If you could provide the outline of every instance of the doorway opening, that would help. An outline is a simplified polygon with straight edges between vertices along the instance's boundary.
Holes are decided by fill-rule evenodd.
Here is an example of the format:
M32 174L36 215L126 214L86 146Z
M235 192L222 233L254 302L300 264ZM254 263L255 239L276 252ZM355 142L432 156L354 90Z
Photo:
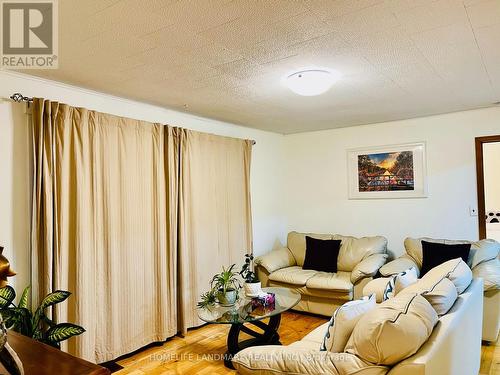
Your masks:
M480 137L476 138L476 167L477 175L478 207L479 239L490 238L500 241L500 135L496 136Z

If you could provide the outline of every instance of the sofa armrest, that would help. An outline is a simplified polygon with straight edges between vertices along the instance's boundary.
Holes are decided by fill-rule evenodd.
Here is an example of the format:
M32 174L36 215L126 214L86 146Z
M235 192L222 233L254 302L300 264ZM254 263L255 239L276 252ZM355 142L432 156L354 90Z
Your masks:
M269 277L270 273L263 267L259 265L256 265L255 267L255 271L257 278L261 283L261 286L264 287L268 287L269 285Z
M255 258L254 263L259 266L261 266L266 269L267 272L271 273L282 268L288 267L296 265L295 259L293 255L288 248L284 247L272 251L264 255Z
M232 362L238 373L243 375L270 374L293 374L314 375L321 374L344 375L357 373L362 369L371 370L370 374L377 375L385 375L389 368L382 366L371 365L352 354L344 353L334 353L326 351L313 350L291 346L283 346L271 345L269 346L258 346L245 349L234 356Z
M500 289L500 260L497 258L479 264L472 269L473 277L476 278L482 278L484 283L484 291Z
M364 295L363 296L363 291L366 285L370 283L373 279L373 277L364 277L356 282L353 286L353 300L361 299Z
M382 276L391 276L397 274L406 270L412 267L416 269L418 277L420 274L420 270L416 262L408 255L406 254L386 264L380 268L380 272Z
M363 260L355 266L351 273L351 282L354 284L362 278L371 277L375 276L378 272L380 268L384 265L387 259L388 255L386 254L372 254Z

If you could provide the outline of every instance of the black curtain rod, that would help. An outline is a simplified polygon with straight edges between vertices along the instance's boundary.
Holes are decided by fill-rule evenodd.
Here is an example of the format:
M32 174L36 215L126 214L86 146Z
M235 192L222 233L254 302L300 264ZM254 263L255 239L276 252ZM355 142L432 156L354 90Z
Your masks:
M21 102L28 102L28 103L33 101L33 98L32 98L25 96L24 96L20 93L15 93L9 98L16 102L20 103ZM257 141L253 140L252 140L252 144L255 145Z
M29 102L33 101L33 98L28 97L24 96L20 93L15 93L9 98L16 102Z

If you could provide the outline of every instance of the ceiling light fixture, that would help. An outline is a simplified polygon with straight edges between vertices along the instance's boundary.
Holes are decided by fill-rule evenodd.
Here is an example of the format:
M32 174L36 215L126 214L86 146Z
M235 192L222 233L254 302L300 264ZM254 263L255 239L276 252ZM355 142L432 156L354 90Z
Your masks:
M322 94L329 90L332 86L341 76L336 72L325 69L306 69L291 74L286 77L284 81L285 84L290 90L299 95L306 96L314 96Z

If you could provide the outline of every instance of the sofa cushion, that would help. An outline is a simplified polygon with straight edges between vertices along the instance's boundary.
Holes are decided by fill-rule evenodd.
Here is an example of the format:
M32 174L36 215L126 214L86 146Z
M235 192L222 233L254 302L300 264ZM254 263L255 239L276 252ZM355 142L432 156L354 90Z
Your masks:
M446 262L432 269L421 278L421 281L431 284L437 282L443 278L447 278L455 285L458 294L462 294L472 281L472 272L466 263L461 258L457 258Z
M320 344L307 340L301 340L290 344L288 347L293 348L300 349L304 349L317 352L318 350L318 345Z
M354 354L366 361L375 364L391 366L413 355L429 338L438 319L437 313L425 298L417 294L410 294L402 293L384 302L366 314L359 320L346 347L346 352Z
M416 283L418 280L418 276L416 268L412 267L411 268L397 275L395 275L394 290L396 295L404 289L411 285Z
M484 239L479 241L457 240L435 239L426 237L418 238L411 238L409 237L405 239L404 244L406 251L415 261L420 269L422 266L422 246L421 241L423 240L429 242L448 244L471 244L471 249L467 263L471 269L479 264L485 261L496 258L500 251L500 243L490 239Z
M306 251L303 268L304 269L328 272L337 272L337 262L341 241L339 240L325 240L317 239L307 236L306 237Z
M319 272L312 270L304 270L299 266L293 266L280 269L274 272L269 275L269 280L294 285L301 286L305 286L307 281Z
M403 289L417 282L418 278L416 269L413 267L410 268L391 277L388 282L386 286L385 290L383 294L383 301L393 297L399 293Z
M420 294L429 302L436 311L439 317L446 314L452 307L458 297L458 294L454 284L447 278L443 277L442 279L436 281L428 279L427 280L423 279L416 283L401 291L401 293Z
M439 317L440 316L445 315L453 306L458 297L457 291L454 285L448 278L444 278L432 288L420 294L433 306Z
M422 266L420 274L422 276L426 274L431 269L451 259L461 258L466 263L468 260L471 244L445 244L423 241L422 242Z
M343 352L355 326L363 315L376 307L376 298L374 293L370 296L357 300L347 302L341 306L335 311L326 328L323 341L319 347L321 351L327 351L339 353Z
M354 237L335 234L332 238L337 240L341 240L342 242L337 263L339 271L352 272L356 265L369 256L375 254L385 254L387 251L387 238L380 236L358 238Z
M297 342L306 341L314 344L314 348L317 350L323 341L324 339L325 333L328 328L329 324L329 322L327 322L319 326L305 336L299 341Z
M293 231L288 234L287 241L287 246L292 253L295 259L298 266L303 266L305 257L306 245L306 241L305 237L308 236L312 238L321 239L332 239L332 235L328 234L301 233Z
M369 296L375 294L377 303L380 303L384 301L384 292L388 283L391 279L391 277L382 277L380 278L374 279L367 283L364 287L362 292L364 296Z
M303 296L298 305L298 310L309 311L319 304L324 305L326 309L327 313L318 312L319 315L331 316L334 310L343 303L352 300L354 295L353 290L347 291L342 291L322 289L316 289L308 288L304 285L295 285L277 281L269 280L268 285L270 287L283 287L295 290ZM303 308L300 308L301 304Z
M349 292L353 289L353 285L350 280L350 273L344 272L331 273L323 272L318 272L308 279L305 285L306 285L308 289L314 289L329 290L336 291Z
M382 366L375 366L366 362L352 354L342 353L321 352L312 350L300 343L296 345L284 346L271 345L267 346L258 346L246 348L235 355L232 362L236 369L238 374L245 375L270 375L287 374L316 375L320 374L341 375L385 375L389 368Z

